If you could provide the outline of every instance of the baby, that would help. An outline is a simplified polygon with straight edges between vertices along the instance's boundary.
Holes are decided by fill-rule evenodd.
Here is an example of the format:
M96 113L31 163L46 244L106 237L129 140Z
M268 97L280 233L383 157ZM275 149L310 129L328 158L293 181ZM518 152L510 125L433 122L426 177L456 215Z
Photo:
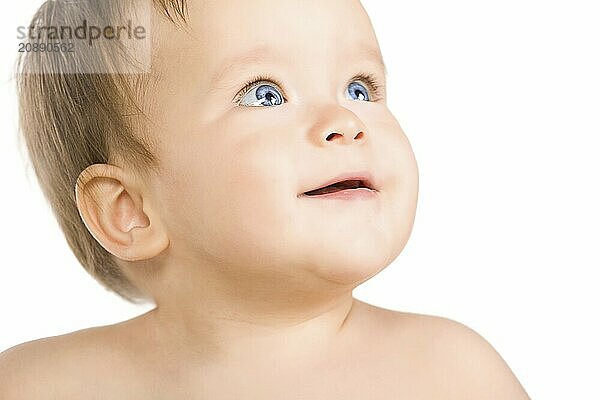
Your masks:
M502 358L484 338L463 324L442 317L387 310L353 299L352 290L388 266L402 251L412 231L418 195L418 169L410 143L386 103L386 72L374 30L360 0L155 0L151 6L152 59L149 73L129 74L20 74L21 124L35 171L71 248L83 266L101 283L132 302L150 301L157 306L143 315L114 325L97 327L20 344L0 354L0 396L1 400L60 399L214 399L309 400L396 399L528 399L527 394ZM34 20L68 12L68 8L93 2L47 1ZM51 56L31 53L22 63L48 72ZM143 1L117 3L107 0L96 5L103 12L139 7Z

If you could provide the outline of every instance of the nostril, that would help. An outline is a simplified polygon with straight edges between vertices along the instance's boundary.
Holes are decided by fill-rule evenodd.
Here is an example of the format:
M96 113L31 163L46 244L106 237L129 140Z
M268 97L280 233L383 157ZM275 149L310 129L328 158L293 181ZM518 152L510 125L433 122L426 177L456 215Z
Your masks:
M341 134L334 132L330 134L329 134L326 139L328 141L332 140L335 135L342 136Z
M355 139L362 139L363 135L364 137L364 132L360 131L362 132L360 132L356 135Z

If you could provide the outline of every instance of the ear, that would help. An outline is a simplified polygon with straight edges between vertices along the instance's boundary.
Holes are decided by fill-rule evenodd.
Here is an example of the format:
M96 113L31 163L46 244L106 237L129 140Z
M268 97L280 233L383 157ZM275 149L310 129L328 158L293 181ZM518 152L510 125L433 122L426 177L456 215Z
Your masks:
M127 174L120 167L108 164L92 164L79 174L75 189L77 206L82 220L92 235L106 250L120 259L128 261L133 261L149 259L155 257L169 246L169 238L157 214L153 213L148 199L144 199L133 177Z

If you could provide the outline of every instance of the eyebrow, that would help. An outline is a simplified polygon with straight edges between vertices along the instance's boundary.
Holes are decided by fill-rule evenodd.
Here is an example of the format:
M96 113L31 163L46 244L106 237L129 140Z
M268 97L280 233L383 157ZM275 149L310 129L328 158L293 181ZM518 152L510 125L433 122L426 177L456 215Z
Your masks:
M266 45L262 45L250 49L239 54L227 58L211 79L210 85L214 86L222 81L226 77L233 72L250 64L267 60L271 60L278 64L284 64L285 57L278 51ZM380 51L371 45L362 42L358 47L359 48L352 51L353 56L362 55L369 59L374 61L382 67L385 76L387 77L387 69Z

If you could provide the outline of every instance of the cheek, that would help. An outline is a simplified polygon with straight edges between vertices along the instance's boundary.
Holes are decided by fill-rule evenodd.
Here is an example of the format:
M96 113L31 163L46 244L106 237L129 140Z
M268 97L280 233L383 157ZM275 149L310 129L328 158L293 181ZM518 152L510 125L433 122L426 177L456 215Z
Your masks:
M243 137L228 145L222 143L218 146L208 146L198 157L204 158L194 164L197 171L187 173L192 179L187 185L186 193L181 193L182 202L177 205L179 213L188 210L183 226L187 227L188 237L180 238L201 255L210 255L212 259L225 264L249 269L268 268L270 263L282 263L281 250L287 249L284 242L289 236L287 230L294 218L292 207L295 200L297 177L287 144L273 135L243 133Z
M413 228L418 199L419 185L419 175L417 162L409 141L399 125L395 122L396 130L397 134L393 135L387 148L387 158L390 162L388 168L390 172L388 207L390 211L388 222L390 234L390 247L393 259L398 256L406 244ZM381 154L386 154L383 150Z
M378 174L382 191L384 203L384 214L386 214L386 226L391 227L387 230L398 232L397 237L403 237L402 232L412 229L412 222L408 228L406 224L414 219L418 194L418 185L419 181L417 161L409 140L398 121L389 108L385 107L374 107L368 115L363 117L373 138L371 142L371 157L369 161L373 168Z
M240 237L240 244L250 253L256 253L261 249L267 250L280 237L285 234L285 226L293 220L292 205L296 199L297 173L290 158L291 151L283 141L273 137L257 137L246 143L240 143L236 150L235 163L227 173L226 182L220 182L221 188L227 192L222 194L222 202L230 207L229 226L230 234Z
M160 193L162 204L162 214L170 236L172 248L175 253L179 252L200 251L205 253L214 247L211 238L217 239L220 235L218 226L215 222L228 216L227 204L223 204L219 207L219 200L228 190L217 183L227 178L232 161L226 152L216 153L217 143L209 140L199 141L191 141L187 143L169 143L161 155L161 172ZM220 160L221 164L216 164Z

